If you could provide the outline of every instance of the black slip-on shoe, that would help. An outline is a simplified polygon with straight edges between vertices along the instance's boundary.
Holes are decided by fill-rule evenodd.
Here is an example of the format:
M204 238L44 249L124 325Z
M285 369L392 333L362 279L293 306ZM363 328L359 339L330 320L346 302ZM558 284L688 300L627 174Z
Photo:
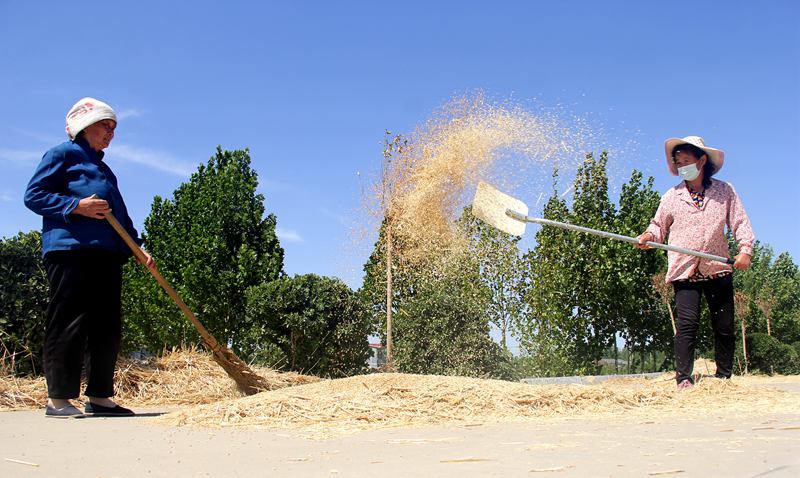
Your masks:
M115 417L132 416L136 414L133 411L119 405L115 405L114 407L107 407L89 402L85 404L85 413L97 417Z
M61 408L56 408L49 405L46 406L45 415L46 417L55 418L84 418L86 415L73 405L69 405Z

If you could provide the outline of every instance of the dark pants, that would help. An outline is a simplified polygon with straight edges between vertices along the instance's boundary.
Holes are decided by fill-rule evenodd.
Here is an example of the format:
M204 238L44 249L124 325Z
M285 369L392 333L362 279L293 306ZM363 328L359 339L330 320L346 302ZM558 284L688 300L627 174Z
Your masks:
M121 339L121 297L122 267L125 257L118 253L97 249L52 251L45 254L44 261L50 287L50 301L48 306L43 353L43 362L49 398L70 399L79 397L82 367L84 363L87 383L85 395L96 397L113 397L113 376Z
M732 372L735 342L734 313L734 296L732 274L714 279L696 282L680 281L673 282L675 293L677 320L677 332L675 337L674 348L676 360L676 378L679 383L686 379L692 380L695 347L700 318L700 309L701 295L705 295L709 308L714 337L716 372L717 377L730 378Z

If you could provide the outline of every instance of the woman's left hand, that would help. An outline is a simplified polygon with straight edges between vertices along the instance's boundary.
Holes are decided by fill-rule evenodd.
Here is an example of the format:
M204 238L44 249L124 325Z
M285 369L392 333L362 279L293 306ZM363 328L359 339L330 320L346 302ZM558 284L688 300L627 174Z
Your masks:
M734 261L733 268L740 270L745 270L750 267L751 259L751 254L741 253L734 257Z

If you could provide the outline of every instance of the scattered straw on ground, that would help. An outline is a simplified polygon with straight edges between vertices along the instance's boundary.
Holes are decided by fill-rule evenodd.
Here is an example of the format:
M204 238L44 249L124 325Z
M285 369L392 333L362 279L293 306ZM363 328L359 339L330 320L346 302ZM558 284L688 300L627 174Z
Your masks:
M286 428L300 430L312 437L334 436L369 429L447 424L462 425L553 417L579 417L621 414L674 414L719 412L732 409L738 413L780 412L800 413L800 401L795 394L752 385L749 378L735 378L730 381L703 379L690 391L678 392L671 374L655 380L637 379L611 380L598 385L558 385L540 386L494 380L401 374L373 374L298 386L254 395L249 397L194 407L162 418L166 424L223 427Z
M135 406L195 405L201 403L211 403L242 396L235 384L209 354L196 350L179 350L146 362L120 361L115 374L116 399L126 405ZM45 378L21 378L5 376L0 378L0 410L13 410L43 407L47 396ZM282 373L266 368L254 368L255 372L262 376L275 389L319 381L319 378L292 373Z
M800 403L797 394L770 388L779 383L800 383L799 376L735 376L731 381L703 378L691 391L677 392L672 374L665 374L659 379L621 378L593 385L532 385L494 380L386 373L323 381L317 378L263 369L255 370L279 389L243 398L231 380L207 354L196 351L178 351L144 364L129 362L121 363L117 373L118 399L129 406L197 405L159 419L165 424L197 426L295 429L310 437L327 437L371 429L445 424L466 426L478 424L549 418L573 418L626 415L652 418L698 414L734 412L741 415L767 413L800 413ZM0 377L0 411L42 407L46 398L46 386L43 378L28 379ZM713 374L713 362L697 361L694 372L704 375Z

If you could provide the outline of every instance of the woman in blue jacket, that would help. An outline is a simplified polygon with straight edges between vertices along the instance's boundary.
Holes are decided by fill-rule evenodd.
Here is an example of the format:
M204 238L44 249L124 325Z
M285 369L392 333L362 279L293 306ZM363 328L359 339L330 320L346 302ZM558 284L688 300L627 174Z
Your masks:
M43 157L27 187L24 200L27 207L43 217L42 239L43 259L50 287L50 299L47 312L43 355L44 369L48 390L47 417L80 417L84 414L69 401L79 397L82 365L85 365L87 403L84 410L88 414L109 416L132 415L132 411L113 402L113 376L121 340L121 300L122 266L132 253L103 217L111 211L134 238L141 242L129 216L113 173L103 160L104 152L113 138L117 123L115 113L109 105L92 98L83 98L72 107L66 116L66 131L70 140L49 150ZM155 268L152 258L146 253L148 267Z

